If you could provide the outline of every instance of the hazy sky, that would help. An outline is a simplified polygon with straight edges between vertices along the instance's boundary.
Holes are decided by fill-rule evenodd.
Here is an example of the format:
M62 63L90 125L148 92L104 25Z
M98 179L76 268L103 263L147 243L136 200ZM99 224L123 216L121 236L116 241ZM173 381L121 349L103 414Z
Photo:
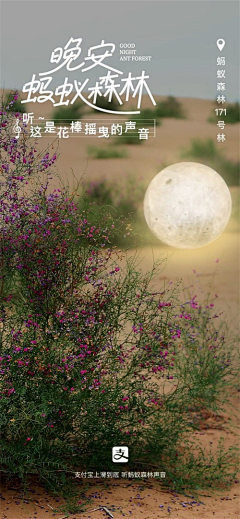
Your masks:
M57 47L63 47L71 37L82 37L82 53L79 59L85 57L90 46L98 45L103 40L116 44L116 49L112 58L108 58L108 64L123 71L125 76L127 72L140 73L144 69L150 77L148 84L153 94L214 99L217 93L216 58L221 55L226 57L226 97L229 102L239 99L239 2L227 0L155 1L80 1L61 1L57 0L47 1L8 1L1 1L1 87L22 89L22 85L31 80L32 74L51 70L55 65L49 63L52 50ZM58 87L67 75L69 80L90 77L95 81L107 70L98 66L89 73L79 71L69 72L64 68L54 75L53 85ZM138 56L152 56L152 62L119 62L119 43L135 43ZM227 43L221 54L215 44L218 38L224 38Z

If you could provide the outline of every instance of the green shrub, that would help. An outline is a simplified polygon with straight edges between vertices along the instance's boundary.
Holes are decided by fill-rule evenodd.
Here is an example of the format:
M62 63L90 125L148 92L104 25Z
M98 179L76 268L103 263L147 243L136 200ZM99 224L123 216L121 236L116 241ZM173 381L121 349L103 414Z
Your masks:
M127 150L123 149L117 149L113 147L104 148L98 147L89 146L88 148L88 152L92 158L96 159L100 159L121 158L126 158L128 155Z
M214 110L212 115L208 118L208 122L217 124L218 119L219 120L223 120L226 124L230 124L239 123L240 121L240 106L239 102L235 102L237 103L227 104L226 107L226 117L225 115L217 116Z
M186 151L182 153L182 156L207 159L212 159L216 158L219 153L218 149L217 149L216 145L212 139L207 139L203 140L197 139L192 139L191 142L190 148Z
M112 101L108 101L107 97L101 96L98 95L96 101L95 105L100 108L104 109L105 110L117 111L120 110L121 105L118 102L116 98L112 97ZM96 110L94 109L93 109L94 111ZM91 99L90 100L91 102Z
M201 140L197 139L192 139L190 147L188 150L182 152L182 157L190 159L198 159L199 162L207 165L212 168L219 173L228 185L229 186L235 186L239 185L239 162L234 162L226 158L222 152L217 148L217 146L212 139Z
M231 123L229 124L235 123L239 123L240 121L240 103L238 102L237 102L233 104L227 105L227 114L225 118L224 119L226 123Z
M150 127L149 126L152 128L154 126L153 119L155 119L155 126L160 126L161 122L158 117L155 109L143 109L140 114L133 114L133 116L128 120L131 121L136 121L136 126L137 130L140 126Z
M184 119L185 117L182 107L180 103L175 97L171 96L170 96L164 101L160 101L162 102L157 103L155 110L156 116L161 118L165 117L174 118L179 118Z
M54 109L52 117L56 125L63 124L69 125L72 121L78 120L82 118L83 103L78 102L74 103L74 104L66 106L61 106L55 109Z
M128 178L123 178L116 182L104 180L86 183L84 186L84 200L90 203L95 203L99 205L107 205L113 208L116 216L116 212L121 216L127 217L128 215L137 216L139 205L144 197L144 185L133 176L128 176Z
M112 245L116 246L120 246L125 249L130 246L133 247L138 245L142 245L143 237L143 228L148 234L148 228L146 222L139 216L139 212L144 194L144 185L134 177L129 176L127 179L123 178L115 182L103 180L85 183L83 187L83 193L78 203L78 207L81 212L83 205L83 199L92 209L88 217L93 225L101 218L103 214L107 213L109 217L114 219L114 223L115 233L111 240Z

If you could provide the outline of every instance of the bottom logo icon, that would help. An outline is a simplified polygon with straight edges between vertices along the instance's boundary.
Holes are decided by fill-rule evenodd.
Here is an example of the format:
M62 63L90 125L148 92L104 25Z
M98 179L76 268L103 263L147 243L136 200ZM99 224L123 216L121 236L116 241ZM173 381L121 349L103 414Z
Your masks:
M112 461L116 463L124 463L128 462L129 456L129 451L128 447L124 446L117 446L112 448Z

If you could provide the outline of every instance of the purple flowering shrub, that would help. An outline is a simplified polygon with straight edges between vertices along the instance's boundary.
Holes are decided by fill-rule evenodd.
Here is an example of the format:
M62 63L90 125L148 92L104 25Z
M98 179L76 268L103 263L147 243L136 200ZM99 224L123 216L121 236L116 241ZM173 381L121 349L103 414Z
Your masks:
M38 152L22 122L21 115L6 109L0 113L1 173L0 212L0 282L1 464L3 472L26 479L29 474L36 474L54 487L74 480L74 472L84 470L117 470L111 459L112 446L127 445L131 451L127 470L157 470L166 472L166 483L174 486L185 484L194 485L219 479L219 470L227 479L231 472L230 453L203 453L199 447L198 455L191 453L191 432L198 427L197 412L203 408L218 409L233 369L230 350L223 327L218 328L213 306L200 304L194 294L182 304L178 287L165 286L159 291L154 290L154 280L159 268L156 264L151 272L144 274L138 269L134 258L121 259L121 252L111 247L111 237L114 230L113 219L103 217L94 225L88 220L89 206L79 212L66 188L50 190L50 176L57 156ZM10 133L17 118L22 130L18 139ZM126 470L126 465L120 465L120 470Z

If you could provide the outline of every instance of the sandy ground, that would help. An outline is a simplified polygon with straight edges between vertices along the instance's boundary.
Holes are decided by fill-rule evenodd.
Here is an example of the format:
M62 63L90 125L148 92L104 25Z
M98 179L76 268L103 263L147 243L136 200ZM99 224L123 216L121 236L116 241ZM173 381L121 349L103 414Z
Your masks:
M107 484L99 481L90 486L88 494L91 499L86 513L70 514L71 519L105 519L111 517L107 512L97 508L105 506L111 513L114 519L126 517L137 519L163 519L167 518L174 519L239 519L239 508L237 488L237 482L230 491L210 497L206 495L197 500L191 496L185 496L164 491L155 483L146 482L140 485L134 482L126 481ZM1 519L9 518L14 519L42 519L46 517L60 519L67 517L63 512L53 512L50 507L55 508L62 504L61 500L52 498L38 487L32 488L29 493L31 501L22 499L21 495L14 487L4 494L5 500L1 508Z
M182 148L189 147L190 138L216 138L216 126L206 123L213 107L212 102L193 99L181 99L188 116L187 120L165 119L157 130L157 136L140 146L129 146L129 157L125 159L97 160L88 159L87 148L88 144L96 146L106 145L103 140L96 137L87 138L81 137L58 141L61 155L58 161L58 171L65 182L68 178L71 187L75 188L71 168L79 180L85 171L85 180L95 180L101 178L116 179L120 176L134 173L135 177L150 180L161 169L163 164L178 162ZM101 506L107 506L114 518L129 517L136 519L166 518L175 519L217 519L240 518L239 493L239 481L235 481L230 490L210 495L206 492L199 502L190 496L179 495L167 492L153 479L141 482L113 479L108 481L104 480L88 480L89 488L86 493L91 499L86 513L70 515L74 519L98 519L110 517L104 510L90 511ZM229 224L225 232L213 243L200 249L184 251L162 246L140 250L142 260L140 267L144 270L152 268L153 259L169 257L164 270L156 280L156 288L161 286L164 281L174 281L181 278L186 286L193 284L195 293L212 291L218 295L217 304L224 312L224 317L228 319L233 332L238 329L239 311L239 235L236 231L236 225ZM59 506L63 502L48 495L43 489L32 483L28 496L30 500L24 500L15 480L7 487L2 480L0 519L42 519L46 517L64 518L65 514L60 512L54 513L51 507ZM239 443L238 429L232 429L230 425L239 426L239 392L231 394L231 402L235 410L235 414L229 409L220 420L213 416L208 417L202 430L196 433L204 446L208 445L211 440L215 446L222 435L225 439L228 446ZM227 141L223 144L219 145L229 159L239 160L239 125L227 125ZM50 116L49 105L32 105L29 109L37 115ZM44 138L39 146L46 147L48 141ZM83 483L79 483L79 495L83 490Z

